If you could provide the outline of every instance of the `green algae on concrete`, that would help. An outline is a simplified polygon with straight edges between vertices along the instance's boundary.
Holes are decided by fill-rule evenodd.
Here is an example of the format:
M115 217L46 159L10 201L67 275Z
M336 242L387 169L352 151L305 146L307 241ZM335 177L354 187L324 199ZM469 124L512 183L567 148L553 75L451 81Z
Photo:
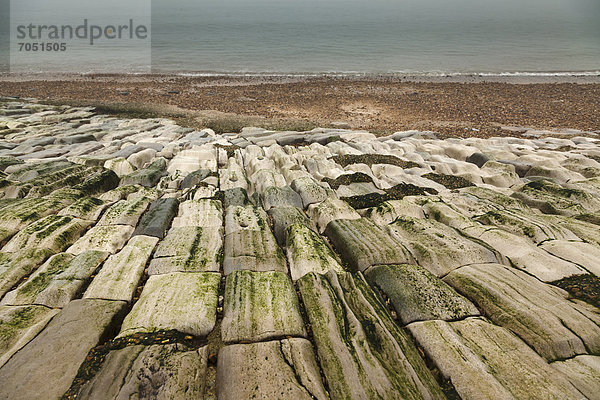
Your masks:
M220 268L219 258L223 244L221 227L181 227L177 228L171 228L163 241L161 241L157 248L148 270L148 275L154 275L175 272L218 272Z
M182 202L179 206L178 216L173 219L172 227L184 227L188 226L209 227L220 227L223 223L223 211L221 202L216 200L208 199L202 199L198 200L190 200Z
M22 305L35 304L36 296L45 289L56 276L65 270L74 256L68 253L60 253L51 257L40 267L24 282L16 289L9 292L2 299L0 305Z
M552 182L545 180L540 180L527 183L519 188L513 195L514 196L532 207L540 209L543 213L570 216L592 212L600 211L600 200L588 192L580 189L572 188L567 188Z
M147 346L135 345L112 351L107 355L101 368L94 377L81 387L75 398L96 399L139 399L148 398L165 399L169 398L176 399L191 398L200 399L204 398L204 392L208 360L208 350L206 346L199 349L186 349L177 344Z
M167 175L167 164L164 158L155 159L148 167L136 171L128 175L124 176L120 180L120 186L129 185L140 185L148 187L153 187L158 183L163 176Z
M226 275L237 270L264 271L278 271L287 273L287 267L285 257L275 238L268 227L261 230L241 230L230 233L225 236L223 268Z
M66 251L76 255L89 250L105 251L114 254L120 250L131 236L134 230L133 226L123 225L109 225L105 226L95 226L88 230L85 235L78 240L70 247Z
M469 265L452 272L443 279L461 293L476 303L492 321L514 332L548 361L567 358L590 351L594 353L600 353L600 316L594 315L578 305L567 300L567 294L516 269L496 264Z
M147 262L151 256L152 252L158 241L158 238L139 235L130 239L128 243L120 252L109 257L103 267L85 292L84 298L93 298L111 300L119 300L131 302Z
M462 400L533 399L581 399L582 395L570 384L564 376L552 369L548 363L515 335L504 328L492 324L482 318L476 317L454 322L447 322L437 320L411 323L408 327L419 345L445 379L450 379Z
M308 207L307 213L312 220L316 223L320 233L323 233L330 222L339 219L360 219L361 217L358 213L343 200L328 198L328 199L318 204L313 204Z
M151 201L149 198L144 197L141 197L130 200L121 200L108 208L98 223L98 226L107 225L129 225L135 227L137 224L141 216L146 210Z
M37 249L33 248L11 253L0 252L0 297L7 292L14 286L18 284L20 280L30 274L49 257L54 253L47 249Z
M118 325L126 306L126 302L84 299L72 301L53 318L44 330L13 356L0 370L0 398L23 399L33 399L42 397L46 399L58 399L68 390L77 374L79 367L86 358L91 348L103 341Z
M177 273L150 276L144 287L141 296L123 322L119 337L123 337L140 332L153 332L161 330L174 330L192 335L205 337L212 331L216 322L216 312L218 300L218 290L221 279L218 273Z
M351 220L341 219L330 222L326 228L325 233L345 263L355 270L364 271L372 265L383 264L393 264L414 263L413 258L407 249L399 242L395 240L386 232L380 227L376 225L368 219L362 218L355 220Z
M413 265L404 264L400 265L385 265L373 266L366 271L365 275L371 286L379 289L389 298L402 323L406 325L412 322L437 319L449 321L461 319L466 317L479 315L477 308L468 300L459 294L443 281L424 268Z
M600 392L600 356L581 355L574 358L562 361L551 363L552 367L564 374L571 383L584 395L589 399L595 398Z
M0 367L2 367L10 358L13 355L35 337L59 311L50 309L42 306L29 305L27 306L0 306Z
M442 276L455 269L467 264L480 263L496 263L498 259L493 251L463 236L455 229L434 220L399 216L388 228L392 235L408 249L418 264L438 276Z
M292 189L298 193L302 200L303 207L305 209L311 204L319 203L323 201L334 194L319 184L313 177L299 177L301 178L294 179L291 184Z
M93 221L97 221L103 211L109 204L95 197L87 197L80 199L60 211L58 215L68 216Z
M251 342L287 336L306 336L306 332L299 308L299 304L295 289L289 277L283 273L274 271L264 272L242 271L235 271L227 276L224 300L224 314L221 329L221 337L225 343Z
M273 232L280 246L285 246L286 242L288 228L294 224L301 224L307 226L313 226L312 222L308 219L304 213L295 207L276 207L270 209L268 213L273 226Z
M369 398L392 399L441 399L445 398L431 373L426 366L408 335L401 330L387 312L385 307L360 274L343 273L339 274L331 271L325 275L310 273L299 280L298 284L310 323L319 358L332 398L363 399Z
M497 211L490 211L475 218L474 221L478 222L485 225L493 225L512 233L530 238L533 242L538 244L547 240L559 239L570 240L580 240L575 234L567 229L555 224L549 223L536 215L531 213L525 213L518 210L499 210Z
M222 400L263 399L325 400L329 398L322 382L312 346L308 340L300 338L288 338L288 339L246 344L237 344L226 346L219 351L216 382L217 386L217 397Z
M379 206L367 209L365 215L368 218L378 225L382 226L387 225L395 221L398 217L402 216L416 218L425 218L424 212L421 206L409 201L402 199L404 200L391 200L380 204Z
M78 255L69 262L64 270L56 275L40 293L35 297L35 303L47 306L53 308L60 308L65 306L83 290L92 275L104 261L110 253L91 250L82 253Z
M340 264L339 260L333 251L321 237L306 225L296 223L288 227L286 237L287 257L292 279L295 281L308 273L313 272L323 274L331 270L338 272L343 272L343 268Z
M91 225L91 221L83 220L66 216L49 215L28 226L15 235L2 249L4 252L13 252L30 248L44 248L56 253L64 250L79 238L84 231Z

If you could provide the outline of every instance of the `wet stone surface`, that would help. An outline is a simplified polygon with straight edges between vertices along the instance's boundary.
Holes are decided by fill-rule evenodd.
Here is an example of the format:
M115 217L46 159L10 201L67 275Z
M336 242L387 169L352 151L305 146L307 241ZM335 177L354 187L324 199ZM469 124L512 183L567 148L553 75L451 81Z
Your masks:
M597 397L600 366L600 144L598 132L542 132L536 136L444 139L432 132L406 131L383 136L337 128L319 128L306 132L278 132L246 127L238 133L186 128L169 119L102 115L92 108L44 105L34 100L0 98L0 398L15 399L288 399L577 399Z

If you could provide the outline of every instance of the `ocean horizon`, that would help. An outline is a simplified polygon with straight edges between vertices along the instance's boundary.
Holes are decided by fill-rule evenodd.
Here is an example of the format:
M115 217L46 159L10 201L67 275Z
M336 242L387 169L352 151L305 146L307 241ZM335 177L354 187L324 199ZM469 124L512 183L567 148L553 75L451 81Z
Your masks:
M151 8L151 65L131 58L137 48L123 44L115 60L110 64L93 62L94 53L88 51L80 56L75 52L51 65L40 61L32 54L30 63L21 64L18 72L28 73L63 72L87 73L102 72L130 73L147 72L166 74L204 76L227 75L291 75L295 76L332 75L394 75L457 76L473 74L503 76L599 76L600 71L600 3L596 0L372 0L368 2L360 0L297 1L291 0L205 0L199 1L183 0L173 3L166 0L153 0ZM54 5L66 0L51 4L39 1L40 14L47 20L69 18L68 12ZM98 50L111 44L98 43ZM105 16L94 17L109 17L111 10L107 7ZM81 16L72 15L75 22Z

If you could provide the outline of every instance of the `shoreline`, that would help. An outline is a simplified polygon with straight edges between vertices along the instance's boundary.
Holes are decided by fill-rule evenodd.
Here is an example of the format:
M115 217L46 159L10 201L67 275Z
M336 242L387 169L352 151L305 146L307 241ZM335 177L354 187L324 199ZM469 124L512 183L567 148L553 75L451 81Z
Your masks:
M261 75L235 76L231 75L209 76L97 74L93 75L58 74L20 74L16 75L0 75L0 97L18 96L58 104L103 107L105 111L126 115L177 117L193 128L216 126L218 130L235 131L244 126L258 126L276 130L309 130L315 127L344 127L384 134L407 130L432 130L449 137L465 137L518 136L528 128L553 131L571 129L587 132L600 132L600 76L495 76L455 76L451 77L415 76L327 76L313 77Z
M186 78L231 79L241 79L263 81L267 83L271 81L300 81L314 79L360 80L410 82L425 83L498 83L521 84L554 83L600 84L600 70L598 71L553 72L513 72L491 73L486 72L468 73L442 72L404 73L400 72L384 73L336 72L296 72L292 73L266 72L190 72L168 73L24 73L0 73L0 82L39 81L104 79L110 78L122 80L141 81Z

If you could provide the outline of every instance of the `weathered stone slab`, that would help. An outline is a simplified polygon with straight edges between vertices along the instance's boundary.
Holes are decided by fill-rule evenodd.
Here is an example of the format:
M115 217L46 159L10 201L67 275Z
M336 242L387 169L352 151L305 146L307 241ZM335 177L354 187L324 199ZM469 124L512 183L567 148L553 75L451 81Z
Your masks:
M123 337L139 332L154 332L160 330L174 330L196 336L207 336L215 326L216 320L216 311L218 300L218 290L220 283L220 275L215 273L172 273L168 274L151 276L146 283L139 299L123 322L119 336Z
M145 149L130 155L127 159L136 169L140 169L147 165L153 159L157 152L156 150L152 149Z
M84 299L72 301L56 316L40 334L17 353L0 369L0 398L21 399L59 399L69 388L90 349L98 344L118 323L119 318L125 307L126 302Z
M225 235L243 230L259 230L268 229L268 217L263 208L250 205L244 206L232 206L227 209L225 220Z
M284 255L270 230L268 228L261 230L242 230L230 233L225 236L224 257L223 266L225 275L239 270L260 271L278 271L287 273L287 267Z
M116 188L106 192L98 196L98 200L99 199L106 202L116 202L125 199L130 195L141 192L142 187L138 185L126 185L124 186L120 186Z
M538 217L558 227L563 228L572 232L580 239L594 245L600 246L600 237L598 234L598 225L572 218L556 215L543 215Z
M223 219L221 202L215 200L205 199L199 200L190 200L180 203L179 210L177 217L173 220L172 227L184 227L188 226L209 227L220 227L223 223Z
M104 163L104 167L112 171L120 178L127 175L131 174L135 171L135 167L128 161L122 157L112 158L108 160Z
M266 188L261 194L261 198L264 209L268 211L270 209L274 207L296 207L302 209L302 201L300 197L291 187L287 186L281 187L272 186Z
M128 175L122 177L120 181L120 186L131 185L140 185L148 187L152 187L156 185L163 176L167 175L166 166L166 161L164 158L160 158L153 161L148 167L136 171Z
M73 187L73 188L82 192L86 196L93 196L110 190L116 188L119 184L119 177L112 171L99 168L96 172L86 177L86 179L81 183Z
M554 214L568 216L593 212L600 211L600 201L590 193L586 191L572 187L568 189L552 182L543 180L526 183L521 187L512 195L532 207L537 208L541 211L547 214Z
M287 240L286 244L287 250L287 257L289 264L291 276L294 281L311 272L322 274L327 273L330 269L339 272L343 272L344 270L334 252L318 234L305 225L296 223L290 226L287 231Z
M226 343L252 342L287 336L306 336L306 332L300 311L298 299L293 285L287 274L272 271L268 272L235 271L227 276L224 301L224 315L221 327L221 338Z
M248 175L248 178L251 184L250 189L253 189L253 192L262 193L269 187L274 186L278 187L282 187L286 186L286 182L284 176L280 173L278 171L266 169L262 169L252 175Z
M139 223L133 235L139 235L154 236L160 239L163 239L173 219L177 213L179 205L179 201L175 198L163 198L152 202L147 213L144 214Z
M431 272L438 276L442 276L455 269L465 265L477 263L493 263L498 262L498 257L489 249L463 236L453 228L433 220L398 216L394 222L388 228L392 235L408 249L416 261Z
M84 298L95 298L113 300L132 301L134 294L147 262L151 255L152 251L158 242L158 238L138 235L132 238L124 248L118 253L109 257L100 271L90 285L85 293Z
M551 364L555 369L559 371L584 395L589 399L596 398L600 392L600 356L582 355L568 360L558 361Z
M444 280L477 304L492 321L512 331L549 361L567 358L590 351L595 353L600 351L600 316L591 314L586 310L567 300L567 293L543 283L519 270L495 264L471 265L451 272Z
M312 331L322 369L327 380L331 398L364 399L374 398L389 399L443 399L444 396L411 340L392 319L383 305L360 275L353 276L349 273L337 274L331 271L325 275L309 274L300 279L298 283Z
M44 217L57 212L61 209L74 202L69 200L53 198L28 198L20 200L4 200L7 206L0 209L0 229L2 229L2 239L4 240L11 236L19 230L36 221Z
M581 266L593 274L600 277L600 247L587 243L562 240L554 240L542 243L539 247L551 254L559 258L572 262ZM600 234L600 227L598 231Z
M49 250L55 253L62 251L78 239L85 230L91 225L91 221L87 221L65 216L58 216L52 215L43 218L20 231L2 248L2 252L14 252L26 249L36 248Z
M498 187L505 188L520 184L521 180L516 172L515 166L490 160L485 163L481 168L482 176L484 183Z
M85 384L78 393L77 397L91 400L118 399L181 399L186 398L203 399L204 395L208 356L208 346L195 350L186 350L176 344L147 346L135 345L112 351L106 357L101 368L92 379Z
M202 182L206 178L211 174L211 171L207 169L203 169L192 172L185 177L181 183L181 188L183 189L188 188L192 188L196 186Z
M418 205L403 199L401 200L391 200L383 203L376 207L371 208L367 210L365 216L373 221L376 225L384 226L394 222L399 216L424 219L425 217L423 209Z
M223 243L222 236L222 228L218 227L209 227L205 228L197 227L181 227L171 229L164 240L158 246L149 267L148 274L153 275L164 274L174 272L219 272L220 266L219 256L220 256Z
M325 201L327 198L333 196L333 192L328 192L323 186L319 185L317 181L312 178L306 177L302 177L294 180L291 184L292 189L298 193L301 198L304 209L306 209L309 205Z
M222 190L222 196L223 206L226 211L229 207L234 206L244 206L249 202L246 190L242 188L234 188L230 189Z
M86 197L79 200L62 210L57 214L60 216L70 216L76 218L92 221L97 221L100 217L101 214L110 204L94 197Z
M307 213L311 220L315 221L320 232L323 233L330 222L339 219L360 219L360 215L351 207L346 202L342 200L333 199L329 198L321 203L310 205L308 208Z
M37 295L47 287L55 276L59 274L66 269L68 265L75 256L68 253L60 253L51 257L39 268L23 283L16 289L9 292L2 298L0 305L23 305L34 304Z
M273 232L280 246L285 246L286 242L286 232L289 226L293 224L301 224L307 226L313 226L312 222L296 207L276 207L270 209L268 213L273 223Z
M24 277L28 275L32 272L48 258L52 255L52 251L45 249L27 249L19 252L9 253L0 252L0 297L8 291L20 281Z
M562 375L555 371L538 355L516 336L505 329L489 323L480 318L469 318L462 321L453 322L437 321L415 322L407 327L446 380L450 379L461 398L465 400L474 399L581 399L581 395Z
M370 284L384 292L390 300L402 323L406 325L412 322L438 319L449 321L479 315L477 308L468 300L454 291L451 287L424 268L412 265L403 264L399 265L375 266L368 269L365 275Z
M217 370L217 394L219 399L224 400L253 399L271 399L280 398L304 400L329 398L323 386L311 343L307 340L299 338L293 338L284 340L247 344L237 344L223 347L219 352Z
M414 263L412 256L401 243L394 240L389 234L369 220L364 218L354 220L342 219L333 221L328 224L325 233L330 240L334 247L341 256L343 261L355 269L360 271L364 271L371 266L381 264L401 264L405 263L410 264Z
M120 250L131 236L134 230L133 226L125 225L111 225L109 226L95 226L92 228L83 236L67 249L67 252L76 255L89 250L105 251L114 254Z
M512 265L532 275L545 282L550 282L574 275L583 274L587 272L572 263L565 261L553 256L533 245L529 240L498 229L488 229L480 227L476 227L462 230L469 235L475 237L490 246L499 253L507 258Z
M225 190L224 191L233 189L238 188L246 190L248 189L248 182L245 175L244 171L235 160L234 158L229 158L226 168L219 170L219 181L221 190Z
M39 294L35 298L34 303L44 305L53 308L62 308L80 293L93 273L97 270L100 264L108 257L109 253L96 251L87 251L78 255L67 264L65 269L52 278Z
M218 191L216 186L211 185L203 183L202 184L191 190L192 199L195 200L207 199L216 197Z
M137 224L141 216L146 210L151 201L149 198L144 197L140 197L129 200L122 200L113 205L108 208L98 223L99 226L112 225L129 225L135 227Z
M490 211L482 215L477 216L474 221L487 225L493 225L516 235L526 237L530 239L537 244L549 240L561 239L566 240L580 240L574 233L559 225L550 223L534 214L522 212L518 210L498 210L496 211Z
M0 368L18 351L33 339L48 323L59 311L50 309L42 306L0 306Z

